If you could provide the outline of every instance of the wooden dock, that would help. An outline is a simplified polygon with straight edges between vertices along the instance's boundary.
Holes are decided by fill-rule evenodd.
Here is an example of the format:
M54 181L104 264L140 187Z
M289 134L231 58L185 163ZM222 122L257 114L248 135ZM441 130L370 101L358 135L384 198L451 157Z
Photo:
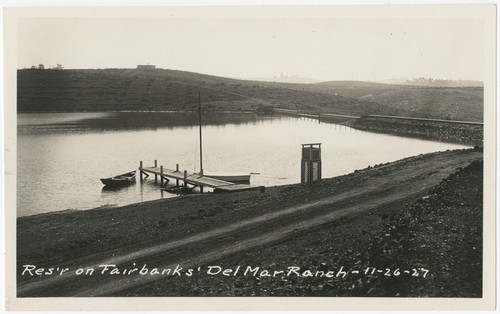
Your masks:
M195 173L189 173L185 170L180 172L178 164L176 170L165 168L162 166L157 166L156 159L154 167L143 167L141 160L139 169L141 182L144 180L143 176L148 177L150 174L155 175L155 182L157 182L159 177L161 181L161 187L163 187L171 180L176 180L176 185L179 186L179 182L182 181L184 185L190 184L196 187L200 187L200 191L203 192L203 187L214 188L214 193L235 192L254 190L258 190L265 191L265 186L254 186L243 184L239 184L220 180L208 177Z

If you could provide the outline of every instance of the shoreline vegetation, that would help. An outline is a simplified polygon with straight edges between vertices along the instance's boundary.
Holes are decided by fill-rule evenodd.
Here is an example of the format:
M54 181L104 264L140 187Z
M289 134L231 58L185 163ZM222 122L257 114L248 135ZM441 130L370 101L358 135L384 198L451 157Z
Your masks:
M186 72L158 69L151 71L130 69L80 70L18 70L18 113L67 112L155 112L196 111L199 91L203 94L204 111L211 113L222 112L281 114L274 108L287 108L294 112L309 112L308 117L347 125L360 130L473 145L475 148L426 154L368 167L346 175L324 179L309 186L299 184L269 187L263 193L251 192L195 195L145 202L119 207L47 213L17 218L17 280L19 297L55 296L281 296L482 297L482 248L483 128L481 124L454 123L369 116L374 115L399 116L481 122L483 111L483 87L441 87L403 86L365 82L327 82L316 84L287 84L229 79ZM169 270L166 277L138 274L141 268ZM95 275L80 276L76 269L94 269ZM101 275L102 265L114 265L120 275L110 273L111 266ZM330 113L344 116L326 118L319 113ZM64 276L54 274L65 269ZM123 269L135 270L128 275Z

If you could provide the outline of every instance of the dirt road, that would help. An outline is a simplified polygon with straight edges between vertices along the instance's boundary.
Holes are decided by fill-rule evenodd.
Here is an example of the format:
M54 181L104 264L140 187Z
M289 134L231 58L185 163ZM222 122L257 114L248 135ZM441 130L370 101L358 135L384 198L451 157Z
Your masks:
M482 152L469 150L467 151L447 152L414 157L398 162L380 166L364 171L360 179L355 182L345 182L349 189L333 189L317 198L274 210L268 208L263 214L256 211L254 215L240 219L231 219L229 223L208 226L199 230L193 235L180 236L175 240L168 241L155 245L142 244L142 248L126 251L109 250L89 259L85 267L96 269L97 273L103 268L98 265L112 264L122 268L146 264L154 265L158 268L174 269L179 265L184 269L195 268L221 259L234 253L261 246L287 238L296 233L345 218L350 218L366 214L400 200L424 193L459 168L466 166L471 162L482 158ZM162 278L158 276L133 274L122 276L118 275L98 274L91 276L76 275L74 271L68 271L62 275L42 278L36 281L19 281L18 296L103 296L120 295L121 291L129 290ZM68 263L69 269L75 263ZM267 206L261 203L255 206Z

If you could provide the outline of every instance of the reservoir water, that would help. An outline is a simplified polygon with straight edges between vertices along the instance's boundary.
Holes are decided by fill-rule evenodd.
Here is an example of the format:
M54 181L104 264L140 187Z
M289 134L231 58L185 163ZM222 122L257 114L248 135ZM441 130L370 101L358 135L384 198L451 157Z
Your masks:
M177 163L188 172L199 171L199 149L198 116L194 113L155 113L121 112L117 113L74 113L18 114L17 163L17 215L22 216L69 209L80 210L105 206L115 206L175 196L161 191L150 175L144 182L111 191L104 189L100 179L137 169L142 159L144 166L152 166L155 159L164 167L174 169ZM291 117L261 116L250 114L203 114L203 166L205 171L238 172L252 172L251 185L275 186L300 182L301 143L322 143L322 159L323 177L331 177L344 174L370 166L424 153L461 148L467 146L358 131L342 125L319 122L313 119Z

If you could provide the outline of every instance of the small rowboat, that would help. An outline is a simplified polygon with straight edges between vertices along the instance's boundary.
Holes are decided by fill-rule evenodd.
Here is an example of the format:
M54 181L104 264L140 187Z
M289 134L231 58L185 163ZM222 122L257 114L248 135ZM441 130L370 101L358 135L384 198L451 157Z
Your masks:
M250 180L251 174L247 173L222 172L204 172L203 175L211 178L233 183L242 182L249 182Z
M100 178L101 182L107 186L119 186L126 185L132 183L136 181L136 170L109 178Z

